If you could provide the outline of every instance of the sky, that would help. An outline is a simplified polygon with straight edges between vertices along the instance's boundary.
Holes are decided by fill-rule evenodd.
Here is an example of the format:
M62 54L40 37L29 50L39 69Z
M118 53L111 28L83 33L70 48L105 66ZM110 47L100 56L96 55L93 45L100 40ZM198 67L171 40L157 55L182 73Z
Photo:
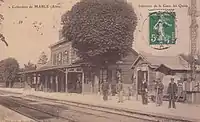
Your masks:
M0 43L0 60L4 59L8 57L13 57L17 59L21 67L29 61L33 63L37 63L39 56L43 50L49 57L50 53L49 45L54 43L58 41L59 37L58 32L60 28L60 19L62 14L71 9L71 8L78 0L5 0L4 4L0 5L0 13L4 14L4 19L3 23L0 27L0 32L2 32L6 38L6 39L9 44L8 48L2 43ZM180 53L187 53L189 50L189 31L190 19L187 13L189 8L183 6L189 6L189 0L153 0L149 1L145 0L126 0L132 4L138 18L138 25L136 30L134 34L134 41L133 48L137 51L141 51L151 53L154 55L176 55ZM154 6L154 4L163 6L175 4L183 7L167 7L175 10L177 17L176 26L177 24L177 29L176 33L177 39L177 43L169 48L165 50L156 50L151 47L148 42L148 22L144 20L148 17L149 9L154 8L148 6ZM47 8L35 8L36 5L41 5L50 6ZM198 0L198 10L200 8L200 4L199 0ZM146 5L146 7L141 7L141 5ZM53 5L57 7L51 8ZM19 6L23 6L23 8L19 8ZM29 8L31 5L33 8ZM198 48L200 45L198 43Z

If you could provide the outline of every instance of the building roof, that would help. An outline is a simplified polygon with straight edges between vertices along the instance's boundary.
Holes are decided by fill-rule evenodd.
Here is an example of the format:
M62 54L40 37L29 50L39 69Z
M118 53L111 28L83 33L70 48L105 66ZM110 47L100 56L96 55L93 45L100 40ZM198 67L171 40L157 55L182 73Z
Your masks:
M50 61L48 62L46 63L48 64L42 65L38 65L40 66L35 69L37 70L31 70L18 73L19 74L30 73L34 73L43 71L52 70L66 68L72 68L82 66L86 66L90 65L91 66L95 66L91 64L83 61L84 60L78 60L72 64L60 65L52 65Z
M37 70L46 68L47 67L52 67L51 62L52 61L48 61L47 63L43 65L39 64L39 66L37 63L37 69L36 67Z
M189 70L189 66L187 61L185 61L182 57L178 56L157 56L146 53L140 52L140 54L137 60L143 59L144 61L148 62L150 66L157 66L157 68L161 66L162 65L163 65L173 70ZM135 61L132 66L133 67L135 66L137 61Z
M75 67L79 67L81 65L61 65L57 66L45 66L35 70L31 70L17 73L20 74L33 73L45 71L58 69L65 68Z
M50 45L49 48L52 48L56 46L60 45L67 42L70 42L65 40L61 40L55 43Z
M171 69L178 70L184 70L182 69L187 70L189 69L187 64L186 66L185 64L185 60L181 59L181 57L177 56L149 56L147 57L146 58L148 62L149 62L153 65L158 65L160 66L161 64L166 66L167 67Z

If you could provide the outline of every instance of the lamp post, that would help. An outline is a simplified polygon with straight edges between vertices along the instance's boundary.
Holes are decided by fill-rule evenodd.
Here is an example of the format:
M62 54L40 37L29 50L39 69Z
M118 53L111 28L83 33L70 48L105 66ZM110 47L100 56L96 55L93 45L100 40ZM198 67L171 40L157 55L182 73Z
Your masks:
M197 54L196 56L197 50L197 40L198 30L198 26L197 17L199 17L200 15L200 11L197 10L197 0L190 0L190 7L188 9L188 15L189 15L191 20L190 31L190 41L191 39L190 44L191 42L190 47L190 52L192 57L190 58L192 58L191 67L191 81L195 79L192 79L196 77L194 77L195 73L196 62Z
M193 61L194 69L193 75L195 82L196 80L196 69L197 67L196 66L198 58L198 56L196 55L194 55L194 63Z
M196 73L197 63L198 57L199 56L195 55L193 57L193 63L192 61L193 66L191 67L193 67L192 74L192 81L195 83L191 83L195 85L192 85L192 87L198 86L198 83L196 77ZM191 89L193 90L194 88ZM197 89L198 91L198 88Z

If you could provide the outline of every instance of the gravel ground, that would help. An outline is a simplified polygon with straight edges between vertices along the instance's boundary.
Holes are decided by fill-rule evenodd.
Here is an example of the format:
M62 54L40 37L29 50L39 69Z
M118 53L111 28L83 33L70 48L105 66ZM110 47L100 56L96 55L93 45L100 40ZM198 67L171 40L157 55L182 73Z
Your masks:
M5 107L0 105L0 122L34 122L34 121L24 116L19 114L20 113L16 113L16 112L9 109Z

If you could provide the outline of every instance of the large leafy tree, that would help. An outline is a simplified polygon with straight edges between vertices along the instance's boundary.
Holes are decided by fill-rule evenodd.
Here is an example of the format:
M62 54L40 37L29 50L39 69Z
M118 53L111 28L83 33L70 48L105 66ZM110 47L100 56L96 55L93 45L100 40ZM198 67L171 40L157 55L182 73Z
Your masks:
M70 11L67 11L62 17L62 26L63 24L62 33L63 37L68 41L72 41L73 48L77 49L77 53L79 57L85 60L96 64L111 63L115 62L124 56L126 56L128 52L132 47L132 43L134 39L133 36L137 23L137 18L133 8L130 4L123 0L82 0L75 4Z
M4 35L1 33L0 34L0 41L1 41L6 44L7 47L8 45L8 44L5 39ZM4 18L2 14L0 14L0 27L2 24L2 20L3 22ZM0 6L2 2L5 2L2 0L0 0Z
M1 64L0 68L1 67L0 71L1 69L1 75L4 82L5 80L6 86L7 87L12 87L13 83L16 79L18 74L17 74L19 70L19 65L17 60L13 58L9 58L2 60L0 64Z
M2 83L3 79L4 67L4 60L1 60L0 63L0 80Z

